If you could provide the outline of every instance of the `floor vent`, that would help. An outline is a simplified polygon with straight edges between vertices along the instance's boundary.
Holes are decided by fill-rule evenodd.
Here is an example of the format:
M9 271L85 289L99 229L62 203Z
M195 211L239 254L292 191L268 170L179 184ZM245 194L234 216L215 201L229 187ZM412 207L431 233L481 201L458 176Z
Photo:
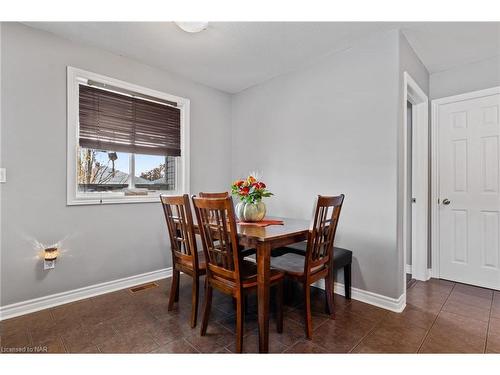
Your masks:
M129 290L131 293L135 293L148 289L154 288L160 286L156 283L152 282L150 283L149 283L134 287L129 289Z

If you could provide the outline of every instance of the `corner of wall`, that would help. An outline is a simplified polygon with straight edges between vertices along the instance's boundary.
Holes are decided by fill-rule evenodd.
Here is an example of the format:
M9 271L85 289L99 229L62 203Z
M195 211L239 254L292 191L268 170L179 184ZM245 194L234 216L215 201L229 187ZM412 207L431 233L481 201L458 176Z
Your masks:
M401 72L407 71L427 95L429 95L430 74L425 65L406 37L403 31L399 29L399 42L398 44L399 52L398 56L400 65L402 67Z
M404 252L405 246L403 237L404 215L404 196L405 168L404 162L405 158L405 150L404 145L405 141L404 130L405 97L404 76L405 72L409 74L427 96L429 96L430 78L430 74L418 55L406 37L403 30L398 29L398 88L397 111L397 117L398 129L397 133L398 145L398 182L397 223L397 240L399 273L402 276L397 280L399 296L404 294L405 288L404 282L405 264L405 256Z

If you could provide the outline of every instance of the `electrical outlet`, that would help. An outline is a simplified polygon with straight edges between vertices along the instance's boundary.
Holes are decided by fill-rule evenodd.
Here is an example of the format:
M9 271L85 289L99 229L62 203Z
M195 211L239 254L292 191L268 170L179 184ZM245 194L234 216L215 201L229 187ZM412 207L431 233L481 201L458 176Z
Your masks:
M44 270L54 269L55 268L55 264L56 260L44 260Z
M6 168L0 168L0 183L5 183L6 181Z

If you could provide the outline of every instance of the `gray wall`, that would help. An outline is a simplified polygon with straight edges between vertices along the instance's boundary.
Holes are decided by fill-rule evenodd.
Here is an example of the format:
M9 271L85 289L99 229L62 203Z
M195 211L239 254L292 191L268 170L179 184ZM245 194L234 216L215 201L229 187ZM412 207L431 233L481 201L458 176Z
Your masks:
M191 99L191 193L203 190L226 190L228 181L258 169L276 196L266 200L269 214L310 219L316 194L345 194L346 198L336 244L354 250L353 286L395 298L400 296L404 287L401 276L403 267L401 210L404 197L399 188L403 181L402 134L403 72L407 70L431 99L500 85L500 58L497 57L430 75L402 34L395 30L376 35L306 68L273 79L232 96L126 58L64 40L52 35L17 24L4 23L0 34L1 72L1 100L0 159L8 171L8 183L0 186L1 274L0 304L4 305L170 266L170 255L160 207L155 204L131 204L66 207L66 66L70 65ZM61 240L64 250L55 270L44 272L36 256L35 241L49 244Z
M278 77L233 96L232 121L232 178L243 176L251 170L261 171L264 179L276 196L266 200L269 213L274 215L310 219L316 194L347 194L335 244L354 250L353 286L394 298L400 297L402 278L398 271L400 258L397 245L398 129L398 88L399 32L390 31L360 42L354 47L324 59L319 63L296 72Z
M404 71L407 71L426 94L428 94L430 85L429 78L429 73L424 65L411 46L408 42L405 36L402 32L399 32L399 51L400 73L400 79L403 83L403 75Z
M404 175L404 135L403 131L404 125L404 114L403 107L406 105L404 95L404 72L408 73L425 93L429 96L429 74L426 68L410 45L402 32L399 32L399 83L398 120L399 124L398 129L398 185L400 188L398 190L398 247L402 249L403 245L402 231L403 225L403 204L405 199L403 190L404 178L406 177L411 184L411 157L408 158L407 175ZM403 251L398 253L400 257L399 262L399 274L403 275L405 264ZM411 236L407 237L407 260L406 264L411 264ZM407 211L407 233L412 233L411 220L411 210ZM403 292L404 285L402 282L399 294ZM408 195L409 206L411 207L411 197ZM408 140L411 149L411 136ZM411 128L408 133L411 134Z
M500 86L500 56L496 56L485 60L461 66L448 70L432 74L430 77L430 95L431 99L435 99L480 90L497 86Z
M2 71L2 122L1 159L8 172L8 182L2 186L2 231L1 306L12 303L159 269L170 266L168 242L160 206L152 203L93 206L66 206L66 68L69 65L191 99L191 191L226 189L230 175L230 143L231 101L229 95L125 58L63 40L50 34L32 29L22 25L4 23L1 37ZM54 270L44 273L33 245L34 240L49 244L63 239L64 252Z

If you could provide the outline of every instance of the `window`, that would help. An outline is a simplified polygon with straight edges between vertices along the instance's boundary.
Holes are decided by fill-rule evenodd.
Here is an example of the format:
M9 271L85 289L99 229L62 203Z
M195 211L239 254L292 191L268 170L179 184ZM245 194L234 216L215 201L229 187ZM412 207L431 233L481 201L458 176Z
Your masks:
M187 192L188 160L189 100L148 89L74 68L68 67L68 188L67 201L68 205L83 204L157 202L159 193L178 194Z

